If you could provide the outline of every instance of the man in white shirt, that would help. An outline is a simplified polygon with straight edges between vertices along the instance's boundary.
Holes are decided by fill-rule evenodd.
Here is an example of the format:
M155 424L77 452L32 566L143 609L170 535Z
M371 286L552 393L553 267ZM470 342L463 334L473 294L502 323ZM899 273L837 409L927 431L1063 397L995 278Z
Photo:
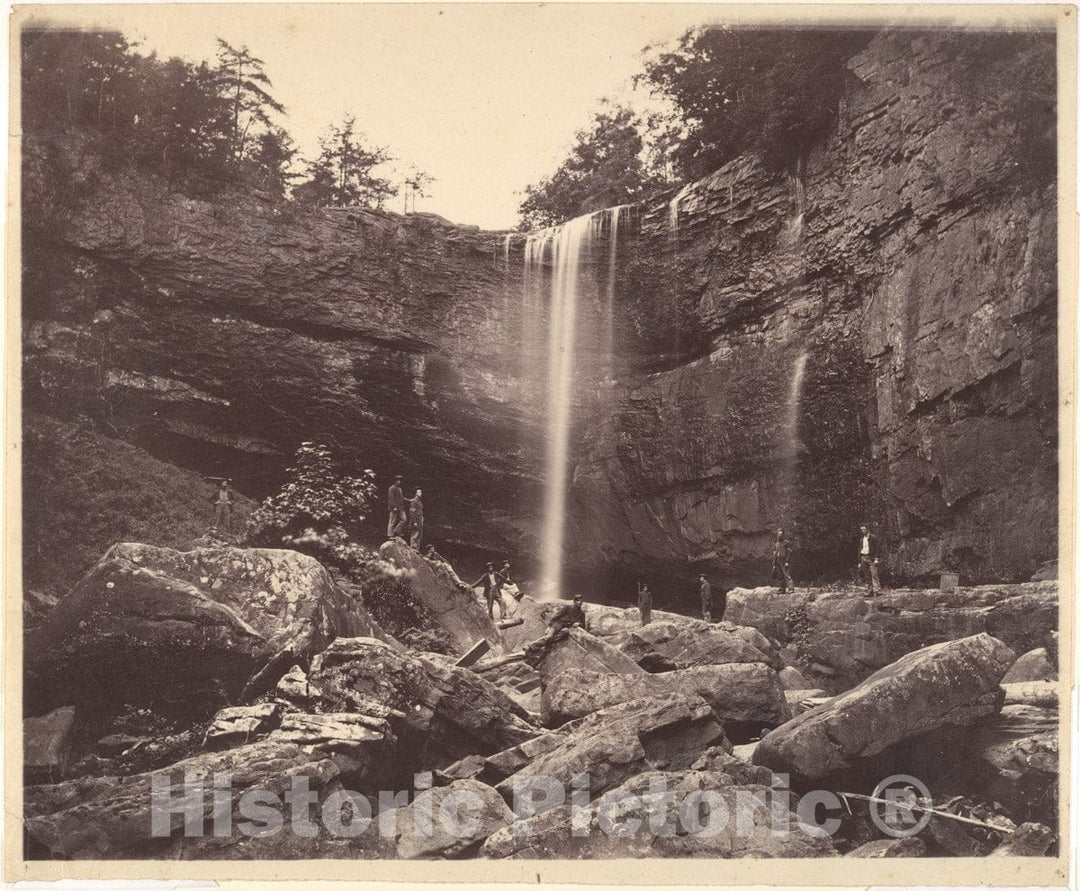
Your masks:
M880 584L878 572L879 544L877 536L870 532L866 524L860 527L857 577L862 582L864 574L869 576L871 596L877 596L880 592Z

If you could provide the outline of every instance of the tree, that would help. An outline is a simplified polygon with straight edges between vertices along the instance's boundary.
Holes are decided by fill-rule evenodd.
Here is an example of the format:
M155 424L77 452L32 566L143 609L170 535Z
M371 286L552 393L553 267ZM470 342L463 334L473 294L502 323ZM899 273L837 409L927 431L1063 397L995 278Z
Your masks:
M654 49L637 81L672 103L674 114L652 121L654 139L667 141L677 174L684 179L700 178L743 152L755 152L772 168L788 167L826 133L834 122L846 75L846 61L872 37L871 31L801 30L788 29L760 30L726 27L693 28L682 35L673 49Z
M290 182L297 175L290 172L291 164L297 152L289 135L282 128L271 128L259 134L247 158L247 165L254 183L268 192L276 199L284 199Z
M404 193L404 213L408 215L409 198L412 197L413 210L415 214L416 197L430 197L426 190L427 186L435 181L433 177L414 166L410 165L404 179L401 191Z
M622 106L605 104L595 115L590 127L577 132L574 145L555 173L526 188L519 210L522 229L529 229L557 224L585 213L620 204L641 200L666 184L658 173L647 168L642 159L644 145L640 130L641 123L631 110Z
M322 206L363 206L380 208L396 191L389 180L376 174L375 169L391 160L388 150L383 147L369 148L365 143L363 135L356 132L354 116L347 116L340 125L332 125L320 139L320 155L314 160L308 162L308 179L296 188L294 195L300 202Z
M237 166L244 156L245 143L250 126L255 123L269 130L271 126L270 112L284 114L284 106L270 95L268 89L273 85L263 69L264 61L252 55L246 46L236 48L218 37L218 67L219 89L231 105L231 120L228 128L230 157Z

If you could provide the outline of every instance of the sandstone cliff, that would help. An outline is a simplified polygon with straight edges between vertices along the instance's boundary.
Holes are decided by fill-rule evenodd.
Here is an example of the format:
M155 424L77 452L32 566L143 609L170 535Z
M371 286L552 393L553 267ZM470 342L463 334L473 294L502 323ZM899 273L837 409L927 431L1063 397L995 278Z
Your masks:
M599 249L583 292L572 448L574 464L568 544L572 567L585 572L611 566L685 572L700 568L747 581L766 572L772 530L782 522L797 538L796 574L845 575L854 559L853 530L863 518L881 525L892 573L912 577L955 568L972 581L1024 578L1057 552L1056 228L1052 36L881 33L850 65L851 83L834 135L785 177L741 158L681 193L675 230L667 203L631 208L619 233L612 292L616 313L611 383L601 342L611 252ZM71 207L50 192L58 179L31 150L25 169L24 300L25 399L50 414L88 413L159 456L198 470L227 469L247 495L271 490L297 441L320 437L359 467L402 472L423 489L434 538L525 557L535 553L543 432L543 384L531 365L545 343L522 319L521 238L481 232L429 216L330 210L305 215L247 197L209 201L169 193L165 184L113 173ZM73 153L62 161L76 182L92 162Z

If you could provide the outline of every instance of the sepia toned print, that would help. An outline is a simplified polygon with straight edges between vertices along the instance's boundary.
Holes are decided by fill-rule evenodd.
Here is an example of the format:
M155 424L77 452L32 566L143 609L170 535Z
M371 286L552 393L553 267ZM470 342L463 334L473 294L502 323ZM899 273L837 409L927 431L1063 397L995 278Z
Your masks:
M241 861L272 861L275 878L353 877L340 861L364 860L366 878L711 882L701 867L723 860L724 881L1062 882L1069 727L1073 227L1058 212L1075 151L1062 145L1061 72L1075 66L1057 12L986 22L875 20L854 15L771 21L730 7L326 7L322 26L368 34L371 57L357 61L357 82L322 82L366 43L297 56L307 10L252 6L250 33L227 29L220 9L27 8L16 22L21 627L9 630L20 704L7 718L22 747L9 755L9 876L256 877ZM511 59L534 43L551 54L549 80L535 85L536 108L563 89L566 113L591 102L551 144L524 91L504 143L488 129L509 111L496 100L539 59ZM595 45L611 59L560 87L564 59ZM463 33L504 61L509 83L487 85ZM416 36L398 71L373 36Z

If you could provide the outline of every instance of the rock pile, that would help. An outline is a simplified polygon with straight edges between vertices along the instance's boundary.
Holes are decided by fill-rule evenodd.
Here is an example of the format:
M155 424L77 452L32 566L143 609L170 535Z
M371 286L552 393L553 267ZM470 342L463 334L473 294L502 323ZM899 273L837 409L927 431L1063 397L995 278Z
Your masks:
M833 698L815 688L762 629L661 614L644 629L632 612L588 605L588 629L573 628L534 669L521 660L521 645L542 632L552 606L522 598L522 625L499 632L446 570L395 544L381 556L398 564L456 650L488 649L480 661L404 648L371 622L358 590L346 595L314 560L291 552L220 548L181 553L131 544L115 546L30 635L25 826L29 856L71 858L313 858L882 857L988 853L1043 854L1056 843L1057 705L1039 687L1053 671L1053 650L1017 657L1005 642L984 632L916 649ZM866 797L883 774L933 761L934 801L949 797L916 839L887 838L866 814ZM820 818L821 789L835 797L834 824ZM1017 691L1012 705L1000 683L1011 674ZM298 801L307 801L305 823L295 815ZM845 809L835 794L854 793Z

